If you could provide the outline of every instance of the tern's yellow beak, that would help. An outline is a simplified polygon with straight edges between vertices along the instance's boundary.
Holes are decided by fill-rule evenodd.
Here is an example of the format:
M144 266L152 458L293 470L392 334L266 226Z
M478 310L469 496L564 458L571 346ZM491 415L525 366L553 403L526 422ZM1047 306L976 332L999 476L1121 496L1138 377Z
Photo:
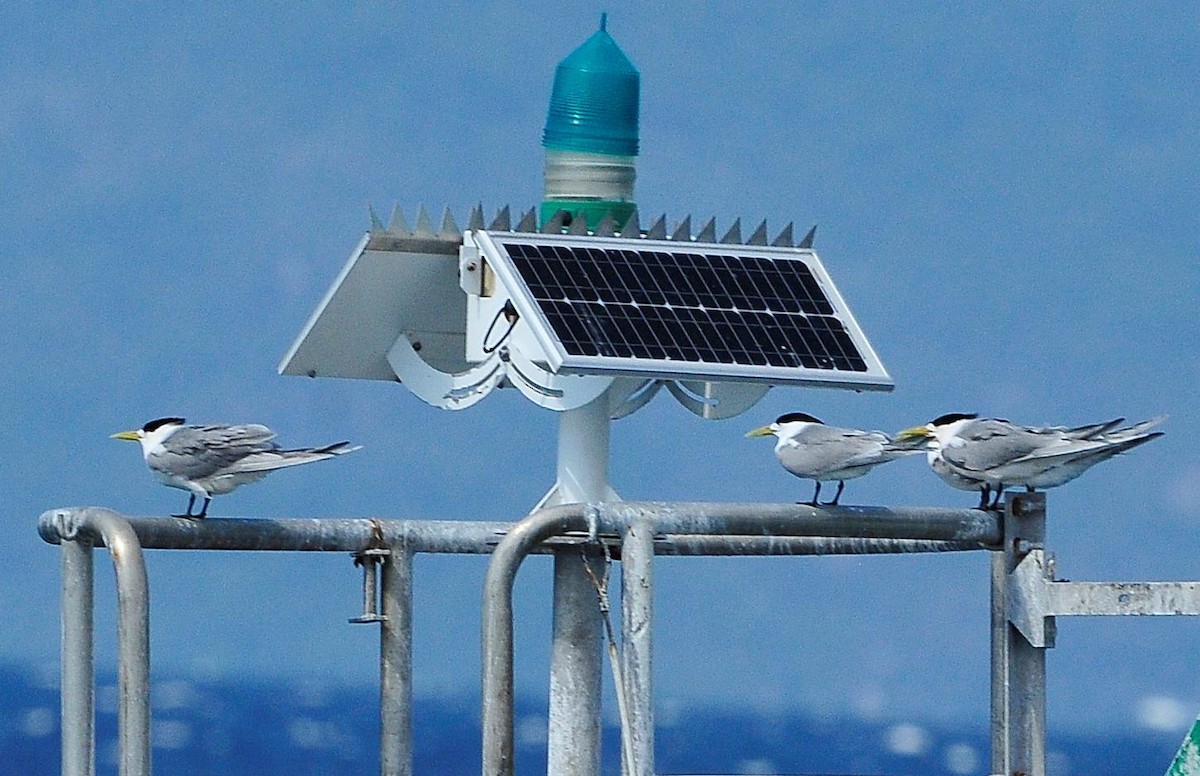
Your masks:
M744 437L749 438L765 436L771 436L774 432L770 425L766 425L754 429L746 433Z
M115 439L131 441L137 441L140 439L138 430L130 430L117 433L111 435L110 438Z
M902 430L894 435L893 439L900 442L929 439L933 436L933 432L926 426L919 426Z

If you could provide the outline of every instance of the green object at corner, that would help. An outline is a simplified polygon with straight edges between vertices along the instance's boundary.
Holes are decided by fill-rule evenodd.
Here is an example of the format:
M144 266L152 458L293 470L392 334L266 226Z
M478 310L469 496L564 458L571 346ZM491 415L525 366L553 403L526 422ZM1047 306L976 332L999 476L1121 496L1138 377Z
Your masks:
M1200 776L1200 718L1193 725L1185 737L1174 760L1166 772L1164 776Z

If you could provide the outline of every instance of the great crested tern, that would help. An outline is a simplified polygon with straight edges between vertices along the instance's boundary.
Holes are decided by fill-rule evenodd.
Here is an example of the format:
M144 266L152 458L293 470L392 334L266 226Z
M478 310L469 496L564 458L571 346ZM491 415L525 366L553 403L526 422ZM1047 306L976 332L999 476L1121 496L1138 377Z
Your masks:
M784 468L795 476L815 481L815 490L810 505L816 506L823 481L838 481L835 497L824 505L837 506L847 480L863 476L876 466L920 450L911 446L898 445L886 434L880 431L866 431L825 425L822 421L806 413L795 412L780 416L775 422L749 431L746 437L775 436L777 440L774 450L777 458Z
M190 496L186 512L173 517L203 519L213 496L227 494L242 485L260 480L274 470L332 458L359 449L345 441L318 448L281 449L273 440L275 432L261 424L223 425L185 425L184 418L168 417L149 421L142 428L113 434L111 438L139 442L147 465L158 480L167 486L189 491ZM191 513L197 496L204 498L200 513Z
M932 470L951 486L965 490L978 490L981 495L980 508L997 507L1005 486L1023 486L1030 492L1066 484L1096 464L1158 437L1163 433L1148 431L1166 419L1160 416L1122 428L1123 418L1077 427L1025 427L1000 419L981 419L975 414L949 413L926 424L899 432L896 436L898 443L925 439L928 462Z

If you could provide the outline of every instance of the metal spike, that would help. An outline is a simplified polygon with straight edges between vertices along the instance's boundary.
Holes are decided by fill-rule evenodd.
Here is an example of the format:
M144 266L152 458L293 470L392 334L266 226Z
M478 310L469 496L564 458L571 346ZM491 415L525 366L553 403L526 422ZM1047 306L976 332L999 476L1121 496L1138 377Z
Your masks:
M439 233L439 237L443 239L456 239L461 237L461 232L457 225L450 207L446 206L443 215L442 223Z
M647 239L656 240L666 240L666 216L664 212L653 224L647 234Z
M723 244L742 244L741 233L741 222L739 216L734 222L728 231L720 241Z
M384 225L375 212L373 206L369 204L368 206L370 223L370 229L372 232L377 231L384 231L385 229Z
M482 204L480 201L470 213L468 228L471 230L483 230L485 224Z
M773 246L780 247L793 247L793 223L789 222L786 227L782 230L772 243Z
M537 233L537 219L536 208L532 208L524 214L517 226L515 231L527 233Z
M430 217L424 205L421 205L419 212L416 226L413 232L413 236L428 238L435 238L436 234Z
M393 207L390 219L386 230L398 236L407 235L410 231L400 206L398 204Z
M689 241L692 239L691 230L691 217L689 213L680 223L676 228L671 238L674 241Z
M573 235L588 235L588 221L586 212L582 211L574 216L571 221L567 233Z
M808 250L813 249L814 242L817 226L815 223L803 239L800 242L797 247Z
M715 216L705 224L699 233L695 237L696 242L712 243L716 241L715 228Z
M567 215L567 211L560 209L555 211L551 218L544 223L541 228L541 233L546 234L561 234L564 220Z
M498 211L489 228L489 231L511 231L511 216L509 206L506 205Z
M767 245L767 226L765 218L755 230L747 241L746 245L754 245L763 246Z
M615 221L611 210L605 212L600 221L593 230L593 235L601 237L613 237L615 232Z
M642 237L639 220L638 212L634 210L621 231L619 237L627 239L636 239Z

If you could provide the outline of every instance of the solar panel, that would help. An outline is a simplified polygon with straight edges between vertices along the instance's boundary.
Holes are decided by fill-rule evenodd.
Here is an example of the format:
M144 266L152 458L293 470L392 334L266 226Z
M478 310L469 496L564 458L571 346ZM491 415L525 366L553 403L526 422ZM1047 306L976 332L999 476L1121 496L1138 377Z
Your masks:
M890 389L892 383L814 252L795 248L480 231L475 233L478 245L523 319L528 319L553 371L753 379L781 382L832 383L864 388Z

